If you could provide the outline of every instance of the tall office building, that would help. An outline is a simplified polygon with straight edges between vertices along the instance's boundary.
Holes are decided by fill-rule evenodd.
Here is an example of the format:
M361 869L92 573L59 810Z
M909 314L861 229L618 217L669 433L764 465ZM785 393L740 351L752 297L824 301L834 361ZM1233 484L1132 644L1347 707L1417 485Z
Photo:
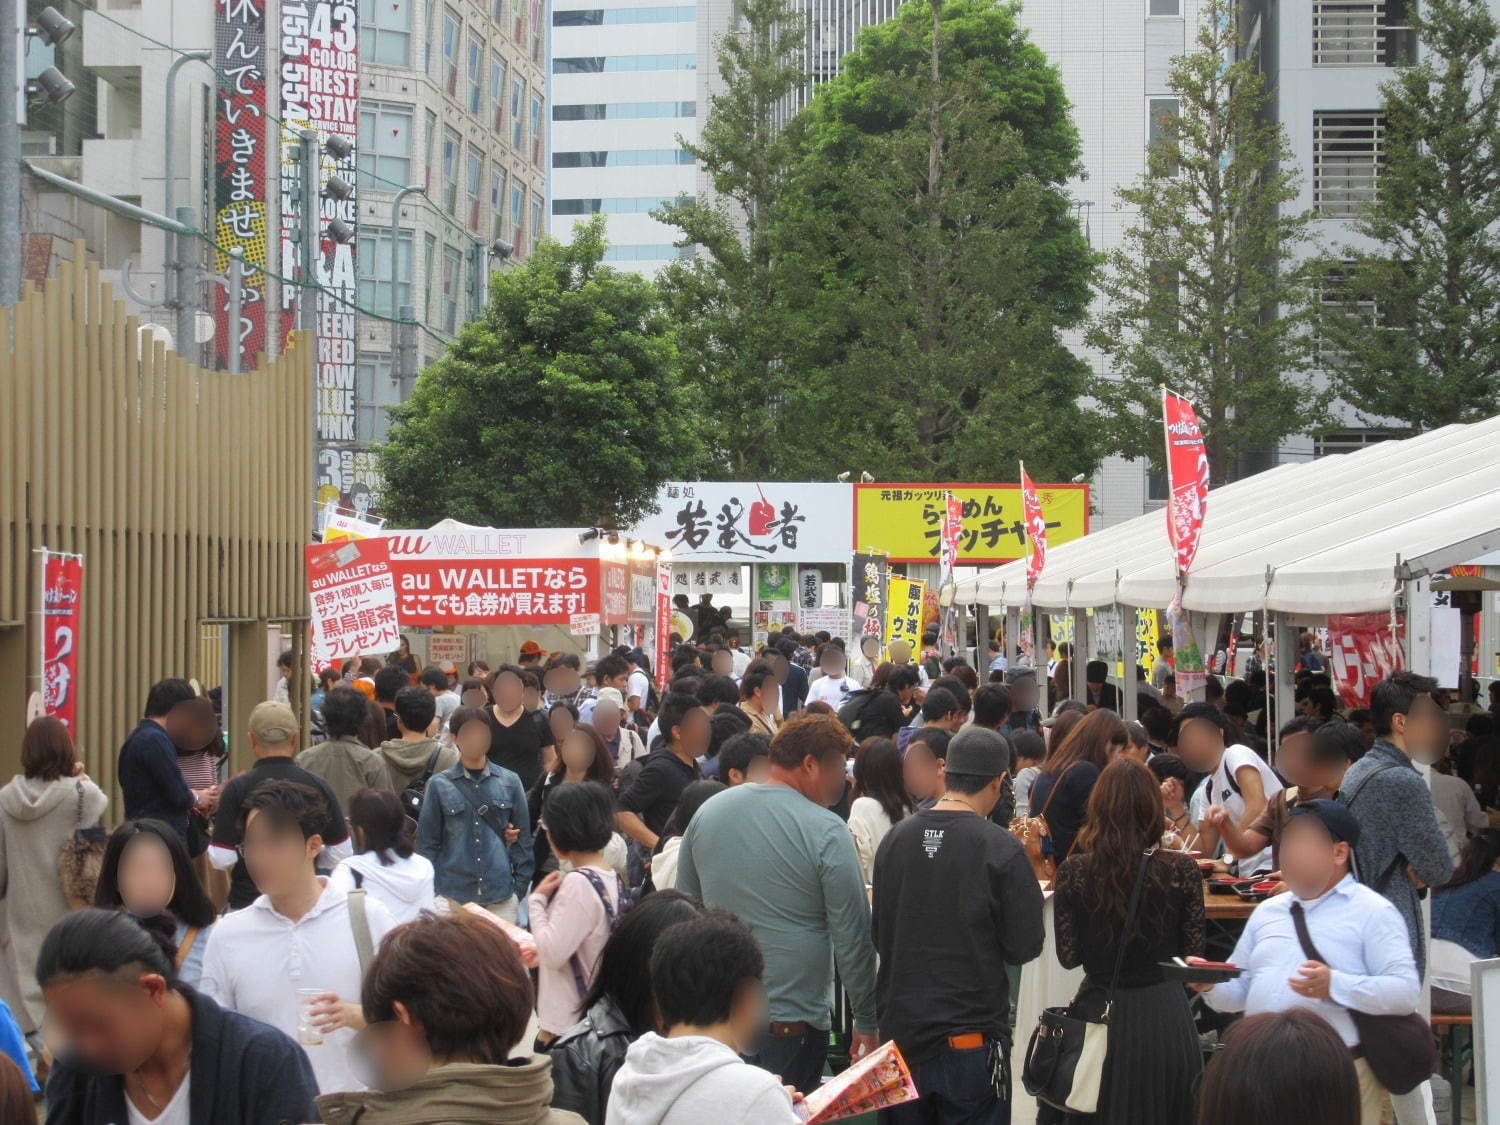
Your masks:
M552 70L551 233L560 240L570 240L575 223L593 214L605 214L609 243L606 259L619 268L652 275L675 257L688 253L673 246L681 232L652 218L650 212L669 200L696 191L694 162L678 137L694 142L698 138L699 4L656 0L552 0Z

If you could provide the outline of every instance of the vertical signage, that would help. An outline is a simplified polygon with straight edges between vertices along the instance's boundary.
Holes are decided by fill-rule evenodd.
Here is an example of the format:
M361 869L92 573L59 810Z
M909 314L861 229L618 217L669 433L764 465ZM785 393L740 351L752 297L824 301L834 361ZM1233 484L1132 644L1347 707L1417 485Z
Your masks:
M318 165L314 185L318 210L316 260L317 292L315 374L317 463L315 484L321 500L350 493L356 481L356 337L354 244L335 242L326 231L335 218L353 229L357 225L356 196L336 200L322 189L334 174L352 187L356 184L354 147L358 140L358 88L357 13L353 0L282 0L280 7L280 99L282 120L281 215L282 272L286 277L301 277L301 255L295 238L301 229L299 131L309 127L316 135ZM301 301L309 298L303 287L285 286L281 308L288 324L297 324ZM340 136L349 142L352 154L339 161L322 149L327 137Z
M309 545L305 550L310 609L310 643L313 666L320 667L354 656L394 650L400 640L396 587L390 560L391 539L384 537Z
M655 567L655 604L654 671L658 692L665 692L670 672L669 662L670 652L670 635L672 628L672 587L671 568L669 564L658 561Z
M237 338L247 367L266 349L266 280L263 271L268 263L268 168L266 112L266 0L215 0L215 45L213 62L218 73L215 117L213 206L217 272L228 274L228 250L239 249L247 266L259 267L245 272L241 295L242 308L240 324L229 324L229 298L223 288L215 285L215 353L219 367L228 366L230 342Z
M45 713L56 717L76 735L78 644L81 622L81 593L83 560L81 555L53 552L43 549L41 555L42 586L40 644L42 691Z

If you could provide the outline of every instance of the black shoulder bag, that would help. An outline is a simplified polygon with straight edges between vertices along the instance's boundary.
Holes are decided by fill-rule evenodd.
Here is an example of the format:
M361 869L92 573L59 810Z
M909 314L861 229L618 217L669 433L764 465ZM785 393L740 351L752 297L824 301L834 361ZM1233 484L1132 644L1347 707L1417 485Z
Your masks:
M1073 1014L1071 1006L1044 1009L1029 1044L1023 1065L1022 1080L1027 1093L1050 1106L1074 1114L1091 1115L1096 1113L1108 1047L1108 1028L1114 994L1123 966L1130 929L1136 915L1147 866L1155 847L1143 855L1129 901L1102 1016L1095 1020Z
M1390 1093L1400 1095L1415 1089L1431 1075L1437 1060L1436 1046L1432 1030L1425 1019L1415 1012L1404 1015L1371 1015L1349 1007L1348 1011L1360 1037L1360 1049L1376 1080ZM1309 959L1328 965L1313 943L1300 904L1294 903L1291 914L1302 949Z
M401 794L401 801L406 818L414 830L419 820L426 788L435 770L436 763L442 750L442 746L436 746L430 754L421 777L408 784Z

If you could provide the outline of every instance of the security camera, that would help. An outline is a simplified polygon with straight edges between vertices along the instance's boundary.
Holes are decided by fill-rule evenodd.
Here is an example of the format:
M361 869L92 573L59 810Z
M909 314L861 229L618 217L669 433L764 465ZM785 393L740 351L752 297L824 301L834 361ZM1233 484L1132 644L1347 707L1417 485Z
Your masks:
M76 90L76 85L55 67L48 66L34 80L27 84L27 94L49 104L60 104L68 99Z
M27 28L27 34L41 39L48 45L56 46L69 38L76 30L76 25L55 8L50 6L42 9L36 17L35 24Z
M1070 478L1070 483L1077 484L1083 483L1088 479L1086 473L1080 473Z
M870 484L875 482L875 477L867 471L861 471L861 483Z
M355 230L346 223L336 218L330 221L326 229L327 235L335 242L341 244L348 244L355 236Z
M353 197L355 190L354 186L340 176L335 175L330 177L323 189L323 193L326 197L341 201L345 201Z
M346 160L354 151L354 144L346 138L332 133L324 141L324 151L337 160Z
M850 472L846 471L838 474L836 478L837 482L841 483L845 483L849 482L851 476Z

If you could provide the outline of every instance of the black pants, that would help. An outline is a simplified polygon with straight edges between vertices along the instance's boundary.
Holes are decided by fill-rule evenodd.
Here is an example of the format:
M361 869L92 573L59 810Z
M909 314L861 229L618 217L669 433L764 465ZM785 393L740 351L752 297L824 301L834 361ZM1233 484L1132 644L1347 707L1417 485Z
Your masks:
M792 1086L805 1095L814 1091L820 1084L828 1049L829 1030L808 1027L802 1034L780 1036L767 1033L763 1036L756 1053L748 1059L752 1064L779 1076L783 1083Z
M912 1066L913 1079L919 1094L919 1100L880 1110L881 1125L1009 1125L1011 1120L1007 1044L995 1040L979 1047L963 1049L948 1047Z

